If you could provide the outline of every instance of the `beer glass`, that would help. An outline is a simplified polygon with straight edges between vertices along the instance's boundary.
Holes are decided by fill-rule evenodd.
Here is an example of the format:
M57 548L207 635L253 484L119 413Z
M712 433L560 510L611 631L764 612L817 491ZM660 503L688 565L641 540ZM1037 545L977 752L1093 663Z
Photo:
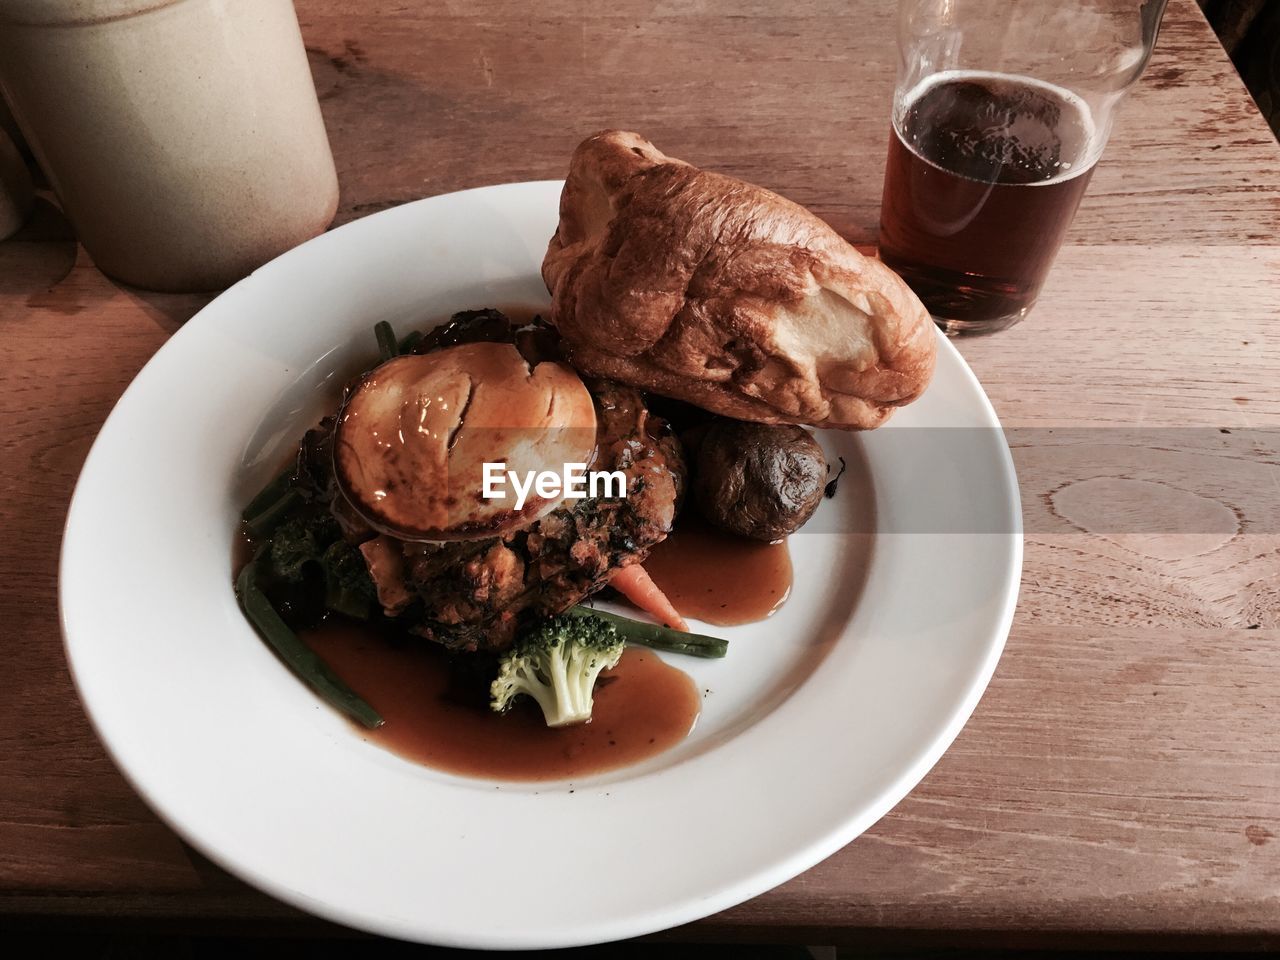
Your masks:
M985 333L1006 328L1028 315L1061 243L1109 135L1114 109L1141 74L1153 49L1166 0L899 0L899 64L881 214L880 257L912 286L946 334Z

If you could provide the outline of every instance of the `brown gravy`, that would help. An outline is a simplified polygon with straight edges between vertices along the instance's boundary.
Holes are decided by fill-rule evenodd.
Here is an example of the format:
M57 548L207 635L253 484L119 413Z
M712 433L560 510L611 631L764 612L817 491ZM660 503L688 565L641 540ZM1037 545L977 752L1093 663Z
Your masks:
M593 718L589 724L554 730L546 728L537 704L525 696L505 715L494 714L487 707L487 678L469 686L451 670L446 654L426 641L394 643L366 627L334 621L301 636L353 688L384 716L385 725L375 731L360 730L361 737L408 759L449 773L513 781L533 781L582 777L640 762L675 745L691 732L701 709L700 693L689 676L645 650L628 648L616 669L602 673L595 689Z
M252 560L258 546L248 532L247 526L241 521L234 538L232 548L232 575L233 581L238 577L244 566Z
M657 545L644 563L645 569L682 615L716 625L727 626L759 621L776 612L789 596L792 585L792 568L787 542L762 543L717 530L686 509L667 539Z

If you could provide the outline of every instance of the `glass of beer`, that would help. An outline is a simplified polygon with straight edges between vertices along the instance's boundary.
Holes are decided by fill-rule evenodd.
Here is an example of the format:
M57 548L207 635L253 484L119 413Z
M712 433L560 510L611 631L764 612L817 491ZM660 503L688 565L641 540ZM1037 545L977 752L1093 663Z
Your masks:
M947 335L993 332L1017 323L1030 311L1087 186L1110 131L1114 109L1142 73L1153 48L1166 0L899 0L899 64L881 214L880 257L909 283Z

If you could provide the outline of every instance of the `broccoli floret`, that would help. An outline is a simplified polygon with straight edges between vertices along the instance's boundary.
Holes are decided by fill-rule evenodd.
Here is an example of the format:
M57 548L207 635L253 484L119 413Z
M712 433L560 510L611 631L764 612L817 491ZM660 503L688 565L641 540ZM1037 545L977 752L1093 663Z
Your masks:
M330 544L319 558L325 579L325 604L330 609L358 619L368 619L376 594L376 590L363 557L357 548L343 540L337 540Z
M293 583L300 582L304 576L304 569L307 563L318 559L322 548L318 542L314 525L302 517L295 516L281 523L272 534L270 548L270 566L273 573L282 580Z
M376 591L366 565L358 549L341 538L341 532L332 518L319 514L304 514L288 518L276 528L271 537L269 560L270 572L279 580L291 584L319 581L308 579L308 569L313 570L309 577L317 577L316 569L323 578L325 608L359 619L367 619L370 615Z
M496 712L504 712L518 695L525 694L538 701L548 727L560 727L590 721L593 707L593 690L600 671L617 665L626 643L614 626L598 618L558 616L541 622L522 635L500 661L498 675L491 685L491 708Z

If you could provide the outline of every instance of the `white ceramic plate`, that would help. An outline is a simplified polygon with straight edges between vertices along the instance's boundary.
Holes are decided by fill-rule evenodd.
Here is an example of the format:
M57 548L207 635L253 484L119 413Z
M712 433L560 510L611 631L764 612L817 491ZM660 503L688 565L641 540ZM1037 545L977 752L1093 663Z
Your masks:
M867 563L867 535L811 532L791 539L797 582L791 600L768 622L727 630L731 654L719 663L675 658L708 693L696 731L678 747L645 763L573 783L509 784L463 778L415 765L370 744L294 679L245 623L232 596L230 558L239 509L317 416L340 382L373 352L372 325L387 318L402 332L458 309L547 300L538 267L557 218L558 181L480 189L423 200L348 224L277 259L216 299L161 348L123 396L89 454L70 509L62 554L61 610L68 657L83 703L108 750L138 792L182 837L225 868L284 901L353 927L412 940L490 949L559 947L624 938L694 920L759 894L832 854L881 817L919 781L961 729L993 672L1011 620L1021 565L1020 509L1012 463L994 412L960 355L941 339L936 377L924 397L873 434L822 434L829 452L864 465L874 489L876 537ZM859 510L855 484L823 505L812 530L847 531ZM961 445L902 439L963 436ZM985 517L950 531L948 517ZM977 429L902 433L916 427Z

